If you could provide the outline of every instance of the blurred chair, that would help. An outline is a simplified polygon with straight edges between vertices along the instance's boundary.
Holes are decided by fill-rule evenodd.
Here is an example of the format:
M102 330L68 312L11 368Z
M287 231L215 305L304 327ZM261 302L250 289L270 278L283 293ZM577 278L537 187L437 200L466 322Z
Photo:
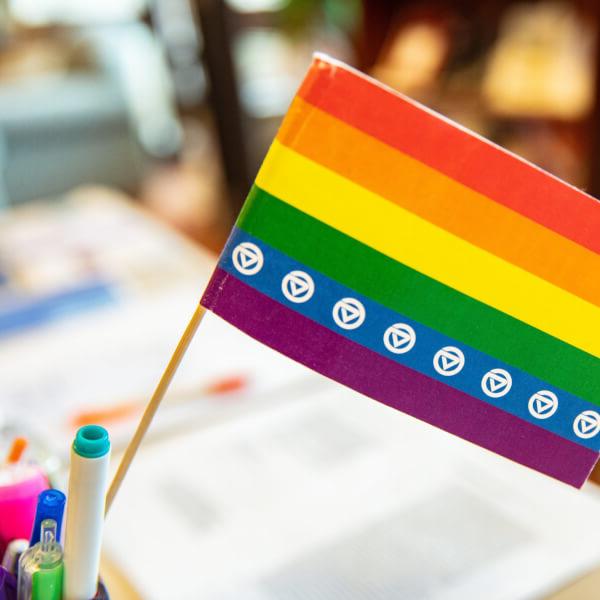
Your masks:
M150 29L143 23L134 22L111 26L59 30L57 36L65 45L72 44L76 55L84 49L90 56L89 64L75 68L63 66L55 72L49 71L30 73L0 81L0 205L15 204L42 197L58 196L81 184L102 184L135 193L139 186L145 161L151 157L162 158L175 156L181 147L181 130L175 110L168 73L162 54Z
M75 75L57 80L51 77L0 86L0 161L1 167L0 204L14 204L38 198L59 195L78 185L91 182L107 184L130 190L135 185L138 175L138 153L129 122L128 110L124 99L112 78L99 75Z

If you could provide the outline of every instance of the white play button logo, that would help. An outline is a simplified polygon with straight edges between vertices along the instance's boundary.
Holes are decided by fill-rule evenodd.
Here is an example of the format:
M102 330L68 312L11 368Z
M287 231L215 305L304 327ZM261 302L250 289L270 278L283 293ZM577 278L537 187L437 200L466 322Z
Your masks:
M366 312L364 307L361 302L354 298L343 298L336 303L333 308L332 315L335 322L340 328L348 330L356 329L362 325L366 316Z
M548 390L540 390L531 396L529 400L528 407L530 414L537 419L546 419L554 415L558 407L558 397L552 392Z
M579 438L586 439L594 437L600 430L600 414L593 410L586 410L578 415L574 420L573 427L574 432Z
M506 370L497 368L487 372L482 379L481 386L483 391L488 397L497 398L504 396L509 392L512 386L512 377Z
M402 354L408 352L414 347L416 340L416 335L414 329L408 325L403 323L396 323L388 328L384 334L383 339L385 347L391 352L395 354Z
M287 274L282 281L282 291L285 297L292 302L297 303L307 302L313 295L315 289L314 282L311 276L304 272L299 270L294 270Z
M435 355L433 359L433 366L438 373L444 376L452 376L458 374L463 369L465 362L465 358L463 353L459 348L452 346L446 346L439 350Z
M258 246L250 242L244 242L237 245L234 249L232 255L232 260L235 268L244 275L253 275L259 272L263 266L264 260L262 252Z

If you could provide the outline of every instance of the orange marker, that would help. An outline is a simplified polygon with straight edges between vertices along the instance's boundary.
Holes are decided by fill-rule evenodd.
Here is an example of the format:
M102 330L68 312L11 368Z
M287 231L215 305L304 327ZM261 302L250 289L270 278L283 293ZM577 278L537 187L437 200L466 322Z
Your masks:
M143 405L138 402L127 402L124 403L94 410L86 411L77 414L72 420L72 425L78 428L87 425L99 423L106 423L123 420L130 417L143 410Z
M247 377L240 375L236 376L233 376L220 379L210 384L204 388L203 393L207 395L216 395L228 393L242 389L247 385Z
M16 437L13 441L9 452L6 459L6 463L11 464L19 462L24 452L28 445L27 439L23 437Z
M77 428L87 425L100 423L105 424L130 418L141 412L145 405L145 400L138 400L125 402L104 408L80 412L72 418L71 424ZM180 403L200 397L207 397L223 395L237 391L246 387L249 379L243 375L235 375L215 380L201 389L191 389L173 393L170 397L171 403Z

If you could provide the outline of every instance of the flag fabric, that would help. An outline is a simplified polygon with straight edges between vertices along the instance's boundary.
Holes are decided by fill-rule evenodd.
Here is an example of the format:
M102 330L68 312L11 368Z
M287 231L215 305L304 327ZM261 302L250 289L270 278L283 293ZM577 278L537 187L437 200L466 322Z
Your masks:
M265 159L202 300L203 305L254 338L322 374L398 410L574 486L582 486L596 462L600 446L600 202L448 120L337 61L317 55Z

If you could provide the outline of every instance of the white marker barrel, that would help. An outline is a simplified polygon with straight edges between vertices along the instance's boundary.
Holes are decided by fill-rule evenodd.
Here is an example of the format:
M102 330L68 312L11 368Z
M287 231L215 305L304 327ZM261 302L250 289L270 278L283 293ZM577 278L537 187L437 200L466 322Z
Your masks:
M108 433L103 427L90 425L78 429L72 448L67 503L64 557L64 600L90 600L96 594L104 518L105 497L107 488L110 453L110 443Z

